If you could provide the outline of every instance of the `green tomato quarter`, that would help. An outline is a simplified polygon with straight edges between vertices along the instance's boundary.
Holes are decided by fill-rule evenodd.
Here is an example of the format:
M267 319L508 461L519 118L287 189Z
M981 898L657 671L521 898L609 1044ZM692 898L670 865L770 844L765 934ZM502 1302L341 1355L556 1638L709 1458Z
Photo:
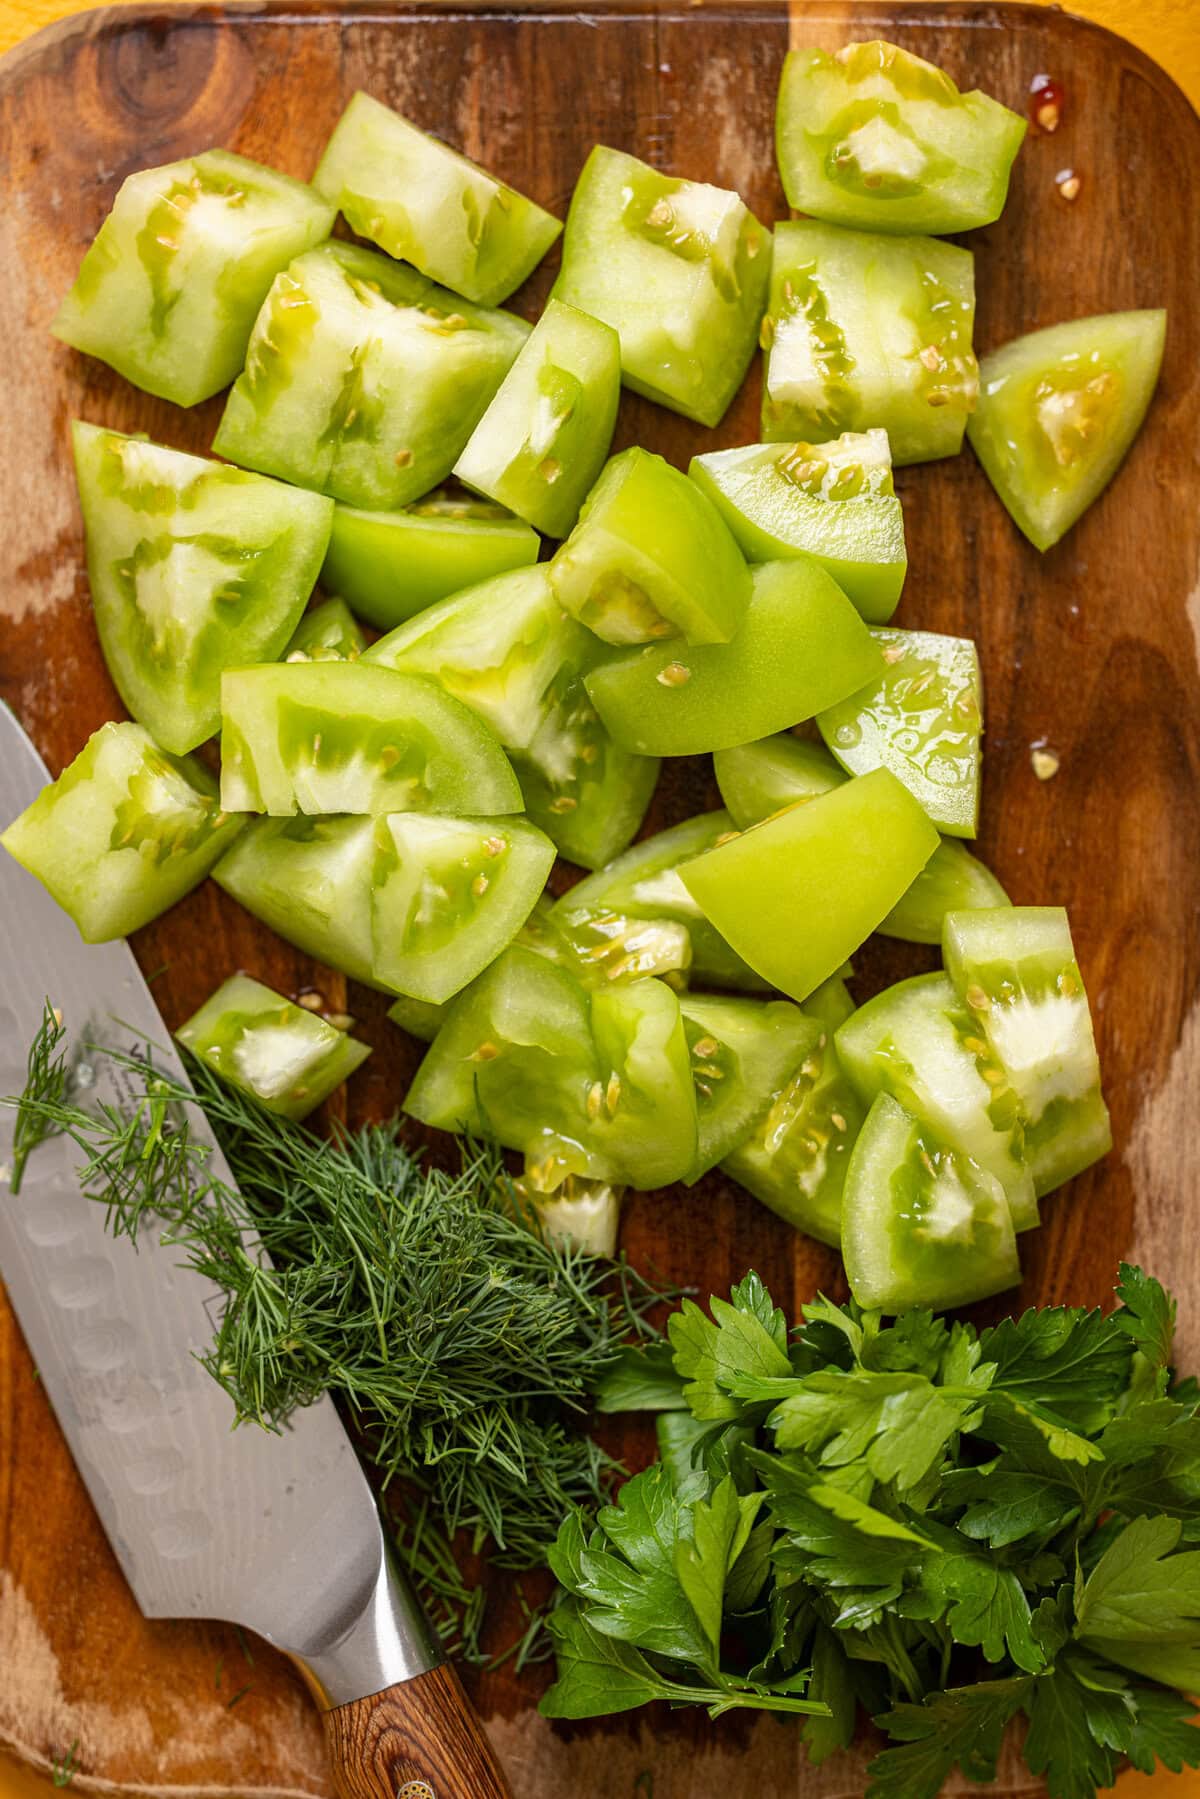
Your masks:
M224 388L241 371L255 319L275 277L287 264L328 237L335 211L314 190L272 169L223 150L210 150L198 156L136 173L125 180L50 329L60 340L103 361L143 390L183 406L194 405Z
M273 660L283 652L307 602L327 543L333 513L330 501L255 475L77 421L72 426L75 463L86 532L89 577L98 632L108 668L127 708L166 750L179 755L193 749L220 729L220 676L226 666Z
M623 379L629 388L709 427L718 424L747 372L764 306L771 259L771 236L734 193L707 184L663 175L631 155L599 145L589 155L572 197L554 296L607 323L619 333Z
M254 818L211 872L217 884L271 930L306 954L365 985L379 986L373 972L372 890L376 851L374 820L367 816Z
M1009 906L1008 897L995 875L960 842L944 837L936 851L909 889L879 926L880 934L915 943L940 944L946 914L966 908L992 908Z
M635 446L612 458L584 503L577 525L550 563L550 580L559 603L603 640L615 644L638 644L681 635L690 643L725 643L733 637L750 601L750 575L727 524L697 486L660 457Z
M1102 315L1063 323L1017 338L985 358L981 366L979 404L967 430L972 447L1005 507L1028 540L1042 552L1055 545L1112 480L1141 426L1157 383L1165 343L1166 313L1160 309Z
M608 325L552 298L455 464L454 473L468 487L501 504L548 536L564 539L575 525L583 501L601 472L610 447L620 395L620 354L618 336Z
M367 641L364 633L344 601L335 598L323 602L306 613L301 619L284 653L283 660L289 662L357 661L365 650Z
M895 465L926 461L957 454L978 392L978 369L972 347L975 301L972 253L930 237L897 238L805 220L781 224L777 229L768 310L761 333L765 351L762 434L765 441L819 443L872 428L886 429Z
M516 778L494 735L471 711L432 682L361 661L355 663L287 664L226 671L222 679L222 790L225 807L273 815L424 811L486 815L518 811L522 801Z
M866 625L830 575L811 557L755 565L750 604L733 640L723 644L681 645L675 641L625 650L603 660L586 679L588 694L615 741L634 752L655 755L686 755L727 748L808 719L878 677L884 666Z
M275 279L254 327L243 372L232 389L212 447L228 460L324 493L361 510L388 511L405 506L445 479L529 333L529 326L511 314L474 305L376 252L338 242L301 256Z
M680 866L678 877L714 928L763 979L800 1002L838 971L898 900L937 847L937 832L910 793L885 769L877 769L802 805L794 806Z
M4 848L44 886L75 922L85 943L105 941L131 934L179 901L208 874L246 822L221 810L215 780L199 762L164 753L140 724L109 722L92 735L77 757L0 836Z
M229 978L175 1034L180 1042L204 1065L269 1112L296 1121L304 1119L367 1059L371 1049L317 1015L240 972Z
M683 995L679 1001L690 1055L698 1118L698 1157L688 1178L689 1185L729 1156L752 1132L780 1094L795 1066L815 1047L821 1028L789 1002L705 995Z
M789 205L798 212L840 225L886 232L939 234L963 231L996 221L1004 208L1011 166L1026 132L1026 120L977 90L962 94L945 71L893 44L878 40L851 43L836 51L796 50L786 56L779 90L776 121L777 158Z
M497 305L524 281L562 231L562 223L536 204L361 90L350 100L326 146L312 183L318 192L340 210L353 231L469 299L486 305Z
M753 563L809 554L834 578L868 623L885 623L895 609L903 586L907 564L902 508L894 492L887 432L875 429L860 433L847 433L825 444L761 444L710 452L693 458L687 471L722 513L746 559Z

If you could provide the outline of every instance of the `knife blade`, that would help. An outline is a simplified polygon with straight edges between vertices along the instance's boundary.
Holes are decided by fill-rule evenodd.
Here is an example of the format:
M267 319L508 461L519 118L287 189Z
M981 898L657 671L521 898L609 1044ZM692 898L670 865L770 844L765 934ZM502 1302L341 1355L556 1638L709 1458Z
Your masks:
M253 1630L295 1658L322 1707L340 1792L421 1799L507 1795L509 1788L420 1608L392 1566L370 1488L329 1398L297 1411L279 1434L234 1425L231 1399L196 1360L212 1340L217 1292L154 1237L113 1238L103 1208L80 1190L78 1146L60 1135L41 1142L30 1155L18 1193L0 1193L0 1270L42 1382L129 1586L147 1617L223 1618ZM0 1096L23 1090L26 1055L48 1001L60 1012L70 1043L138 1053L152 1043L156 1064L187 1079L128 944L84 945L67 915L12 858L0 853ZM0 821L7 826L48 780L47 770L11 712L0 703ZM72 1092L80 1104L131 1105L136 1079L105 1055L83 1050L72 1064ZM210 1173L232 1186L232 1175L198 1107L188 1114L193 1140L211 1145ZM15 1111L0 1107L0 1165L11 1162Z

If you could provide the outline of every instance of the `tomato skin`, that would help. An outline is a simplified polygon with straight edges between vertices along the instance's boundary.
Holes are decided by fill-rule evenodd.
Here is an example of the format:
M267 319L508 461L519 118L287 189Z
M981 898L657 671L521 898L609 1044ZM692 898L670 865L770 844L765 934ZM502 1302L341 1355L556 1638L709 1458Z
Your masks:
M388 255L408 263L467 298L488 305L498 304L524 281L562 231L562 223L536 204L361 90L351 98L326 145L312 185L340 210L353 231L379 245Z
M777 103L776 141L779 166L789 204L796 211L840 225L901 233L952 233L985 225L1000 217L1006 199L1010 168L1027 130L1026 120L980 92L960 93L946 72L893 44L877 41L851 43L836 52L796 50L785 58Z
M586 679L588 694L615 740L631 751L653 755L685 755L717 750L758 738L811 717L876 677L884 665L864 623L832 578L812 557L758 564L753 570L750 604L734 638L726 644L680 645L674 641L631 649L605 658Z
M1034 547L1044 552L1055 545L1112 480L1140 428L1157 383L1165 342L1166 312L1148 309L1073 320L1022 336L985 357L980 372L980 401L967 430L971 445L1010 516Z
M323 586L345 598L363 618L386 633L436 602L507 571L537 562L540 541L531 527L485 502L434 496L396 512L368 512L336 504L331 537L321 577Z
M697 1106L699 1135L697 1158L687 1178L689 1186L732 1153L754 1130L778 1096L793 1068L816 1046L821 1027L788 1002L687 994L679 1000L690 1054Z
M140 724L109 722L92 735L78 756L0 835L0 844L43 885L75 922L85 942L102 942L132 934L185 896L209 873L246 821L221 811L214 779L200 762L164 753Z
M204 1065L272 1114L296 1121L303 1120L368 1058L371 1048L254 979L239 973L227 979L174 1035Z
M365 635L344 601L335 598L325 601L303 615L282 657L285 662L308 661L357 661L368 645Z
M329 236L334 210L310 188L276 171L224 150L210 150L195 157L135 173L125 180L50 328L61 341L103 360L142 390L188 407L218 392L239 374L257 313L275 276L291 261Z

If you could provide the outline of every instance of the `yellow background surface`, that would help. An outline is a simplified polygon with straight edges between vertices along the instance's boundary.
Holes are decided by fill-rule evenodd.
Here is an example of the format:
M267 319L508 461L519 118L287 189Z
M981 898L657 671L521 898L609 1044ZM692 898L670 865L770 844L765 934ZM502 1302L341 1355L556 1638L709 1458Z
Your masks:
M1070 9L1114 29L1147 52L1171 73L1195 105L1200 109L1200 0L1078 0ZM42 27L66 15L89 10L80 0L0 0L0 52L6 51ZM1125 1776L1118 1784L1119 1799L1152 1799L1155 1794L1172 1799L1200 1799L1200 1772L1179 1775ZM53 1790L49 1783L30 1775L0 1756L0 1799L48 1799ZM1200 196L1188 196L1186 204L1200 203Z

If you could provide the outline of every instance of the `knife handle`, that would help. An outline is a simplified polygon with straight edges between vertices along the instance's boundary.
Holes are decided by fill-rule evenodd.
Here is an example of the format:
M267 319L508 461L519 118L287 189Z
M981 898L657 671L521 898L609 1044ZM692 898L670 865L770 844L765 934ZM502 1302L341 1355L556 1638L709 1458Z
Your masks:
M445 1663L377 1693L324 1712L324 1725L338 1799L512 1799L511 1789L453 1668Z

